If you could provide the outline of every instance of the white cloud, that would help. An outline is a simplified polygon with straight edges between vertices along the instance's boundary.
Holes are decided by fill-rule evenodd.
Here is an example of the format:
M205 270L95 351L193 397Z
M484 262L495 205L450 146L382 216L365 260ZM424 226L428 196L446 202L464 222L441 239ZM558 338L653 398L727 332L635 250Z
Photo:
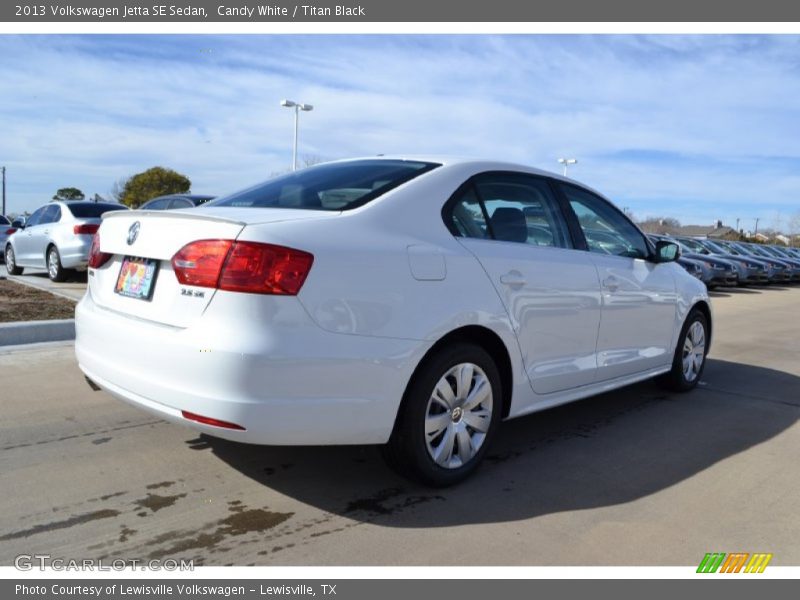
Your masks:
M157 164L175 168L191 177L196 192L223 193L260 180L290 163L292 115L277 102L286 97L315 104L315 111L301 115L301 152L330 158L392 152L439 153L497 157L557 170L556 157L569 154L581 160L571 174L638 212L677 210L683 220L735 219L742 212L800 210L798 119L800 112L800 38L793 36L169 36L66 37L26 36L0 38L6 93L0 95L0 161L8 167L10 210L30 209L49 198L57 188L73 184L88 193L106 193L117 179Z

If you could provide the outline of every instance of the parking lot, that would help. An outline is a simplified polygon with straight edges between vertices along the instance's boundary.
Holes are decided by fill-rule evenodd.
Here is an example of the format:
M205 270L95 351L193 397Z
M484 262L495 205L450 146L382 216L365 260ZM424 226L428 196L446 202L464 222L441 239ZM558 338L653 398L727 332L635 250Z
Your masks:
M189 430L157 420L88 387L76 365L71 344L0 352L3 418L0 427L0 485L5 499L0 521L0 564L12 564L16 555L42 553L61 558L186 558L205 565L696 565L706 552L772 552L774 565L798 564L800 473L796 467L800 437L800 322L800 286L720 290L712 293L716 320L712 350L700 388L687 395L668 394L650 382L506 423L486 462L474 477L456 488L433 490L414 485L388 471L375 447L280 448L244 446L196 435Z

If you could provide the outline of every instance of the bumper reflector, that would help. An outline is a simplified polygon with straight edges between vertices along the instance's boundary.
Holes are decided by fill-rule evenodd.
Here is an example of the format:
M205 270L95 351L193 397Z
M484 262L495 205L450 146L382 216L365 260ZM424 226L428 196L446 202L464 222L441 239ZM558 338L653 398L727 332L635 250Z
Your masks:
M245 428L239 425L232 423L211 418L199 415L186 411L181 411L182 415L185 419L212 426L229 429L245 431Z

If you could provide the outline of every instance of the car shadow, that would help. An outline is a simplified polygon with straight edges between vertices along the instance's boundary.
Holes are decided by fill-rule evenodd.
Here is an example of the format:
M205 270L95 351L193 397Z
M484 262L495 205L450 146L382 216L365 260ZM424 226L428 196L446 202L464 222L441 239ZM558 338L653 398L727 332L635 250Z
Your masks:
M80 271L68 270L64 283L87 283L88 279L88 271ZM24 275L27 276L43 280L50 280L47 271L34 271L30 269L26 269Z
M360 521L401 528L444 527L465 524L507 522L560 512L614 505L633 501L677 484L725 459L776 436L796 422L800 403L800 377L767 368L709 359L701 386L689 394L665 393L651 381L503 423L482 467L468 480L453 488L429 489L397 476L383 464L378 447L269 447L238 444L205 436L187 442L194 449L207 451L259 484L322 510Z

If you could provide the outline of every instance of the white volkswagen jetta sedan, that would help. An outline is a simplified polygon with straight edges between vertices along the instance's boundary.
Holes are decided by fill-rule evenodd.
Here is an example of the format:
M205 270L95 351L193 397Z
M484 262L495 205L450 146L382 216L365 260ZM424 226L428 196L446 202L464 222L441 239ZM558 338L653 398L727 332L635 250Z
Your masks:
M565 178L520 165L486 161L378 157L329 163L302 170L188 210L106 213L91 250L88 291L76 309L76 358L88 379L120 399L213 436L254 444L385 444L388 462L408 475L434 485L453 484L473 472L502 421L657 376L674 390L689 391L701 376L711 336L710 302L704 285L677 265L678 247L670 242L651 243L623 213L598 193Z

